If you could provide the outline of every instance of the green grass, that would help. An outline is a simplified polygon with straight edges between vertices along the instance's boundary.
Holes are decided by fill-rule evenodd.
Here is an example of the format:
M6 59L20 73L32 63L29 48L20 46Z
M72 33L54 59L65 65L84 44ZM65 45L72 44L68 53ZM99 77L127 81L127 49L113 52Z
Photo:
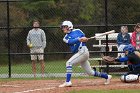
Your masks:
M70 92L67 93L139 93L140 91L140 90L82 90L78 91L74 90Z
M65 73L66 71L66 61L64 60L62 61L46 61L45 64L45 72L48 73ZM18 63L20 62L13 64L12 63L11 69L12 74L13 73L20 74L24 73L25 74L31 74L32 72L32 65L30 61L29 62L23 63L24 62ZM0 68L0 74L4 74L8 73L9 69L8 70L8 65L2 65L0 66L1 70ZM77 66L73 66L73 72L83 72L85 71L81 68ZM37 73L40 73L40 69L41 71L40 67L40 63L38 62L36 63L37 69Z

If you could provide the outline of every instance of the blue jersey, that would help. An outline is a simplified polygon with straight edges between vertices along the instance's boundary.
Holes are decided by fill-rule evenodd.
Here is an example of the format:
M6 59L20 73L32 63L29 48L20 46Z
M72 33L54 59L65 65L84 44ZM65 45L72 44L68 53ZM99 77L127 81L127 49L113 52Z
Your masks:
M85 37L85 34L79 29L74 29L72 30L68 33L67 33L63 39L64 42L68 44L69 47L70 45L71 52L74 53L78 52L78 49L83 46L85 46L85 42L80 42L78 39L82 37Z

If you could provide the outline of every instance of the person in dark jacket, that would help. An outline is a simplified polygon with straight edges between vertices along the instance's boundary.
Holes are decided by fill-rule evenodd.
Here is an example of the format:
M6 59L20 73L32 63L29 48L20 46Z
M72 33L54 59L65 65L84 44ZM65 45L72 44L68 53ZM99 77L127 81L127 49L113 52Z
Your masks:
M125 46L130 44L130 34L128 32L128 27L126 26L121 26L121 31L118 35L117 37L118 51L123 51L123 49ZM123 53L118 53L118 57L121 57L119 56L123 57L126 55Z
M121 26L121 31L118 35L117 37L118 51L123 51L123 50L125 46L130 44L130 34L128 32L128 27L126 26ZM118 53L118 57L123 57L126 55L123 53ZM124 63L121 64L124 65Z

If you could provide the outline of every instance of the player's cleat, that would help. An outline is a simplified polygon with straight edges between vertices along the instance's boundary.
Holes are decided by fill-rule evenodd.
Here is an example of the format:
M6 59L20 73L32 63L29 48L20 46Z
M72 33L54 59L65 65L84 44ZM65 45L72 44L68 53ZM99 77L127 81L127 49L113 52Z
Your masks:
M107 78L104 84L106 85L111 83L110 82L110 81L112 77L111 75L108 75L108 80Z
M72 85L71 81L67 82L66 82L58 86L61 87L71 87Z

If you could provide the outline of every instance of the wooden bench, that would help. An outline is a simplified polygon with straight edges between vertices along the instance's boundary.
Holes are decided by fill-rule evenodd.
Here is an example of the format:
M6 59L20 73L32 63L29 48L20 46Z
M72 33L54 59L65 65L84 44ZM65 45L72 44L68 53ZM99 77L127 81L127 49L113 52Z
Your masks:
M101 72L105 72L103 71L107 68L107 64L106 66L105 62L102 61L102 58L89 58L89 61L96 61L100 62L96 65L93 65L90 67L95 68L99 68L100 73ZM125 65L115 64L110 64L108 65L109 69L109 70L113 68L119 68L117 69L126 68L129 66L127 65ZM110 72L113 74L117 73L114 71L115 72Z
M96 37L95 40L98 40L98 44L96 46L94 43L93 47L105 48L106 46L106 44L105 43L101 43L106 40L106 35L104 36ZM108 41L113 40L117 41L115 40L117 40L117 37L118 33L111 33L113 34L109 34L108 37ZM112 51L112 48L113 46L118 48L118 47L116 42L114 43L110 43L109 41L108 45L109 47L109 51ZM102 33L96 33L95 36L97 36L101 34Z
M109 51L112 51L112 48L115 47L118 49L118 46L116 42L118 34L119 33L113 33L108 35L108 39L109 43L108 42ZM106 40L106 35L104 36L96 37L95 40L98 40L98 44L96 46L94 43L93 47L105 48L106 47L106 43L101 43ZM96 33L95 36L97 36L101 34L102 33ZM111 42L110 44L111 39L113 41L115 42L113 43ZM131 37L131 35L133 33L129 33Z

